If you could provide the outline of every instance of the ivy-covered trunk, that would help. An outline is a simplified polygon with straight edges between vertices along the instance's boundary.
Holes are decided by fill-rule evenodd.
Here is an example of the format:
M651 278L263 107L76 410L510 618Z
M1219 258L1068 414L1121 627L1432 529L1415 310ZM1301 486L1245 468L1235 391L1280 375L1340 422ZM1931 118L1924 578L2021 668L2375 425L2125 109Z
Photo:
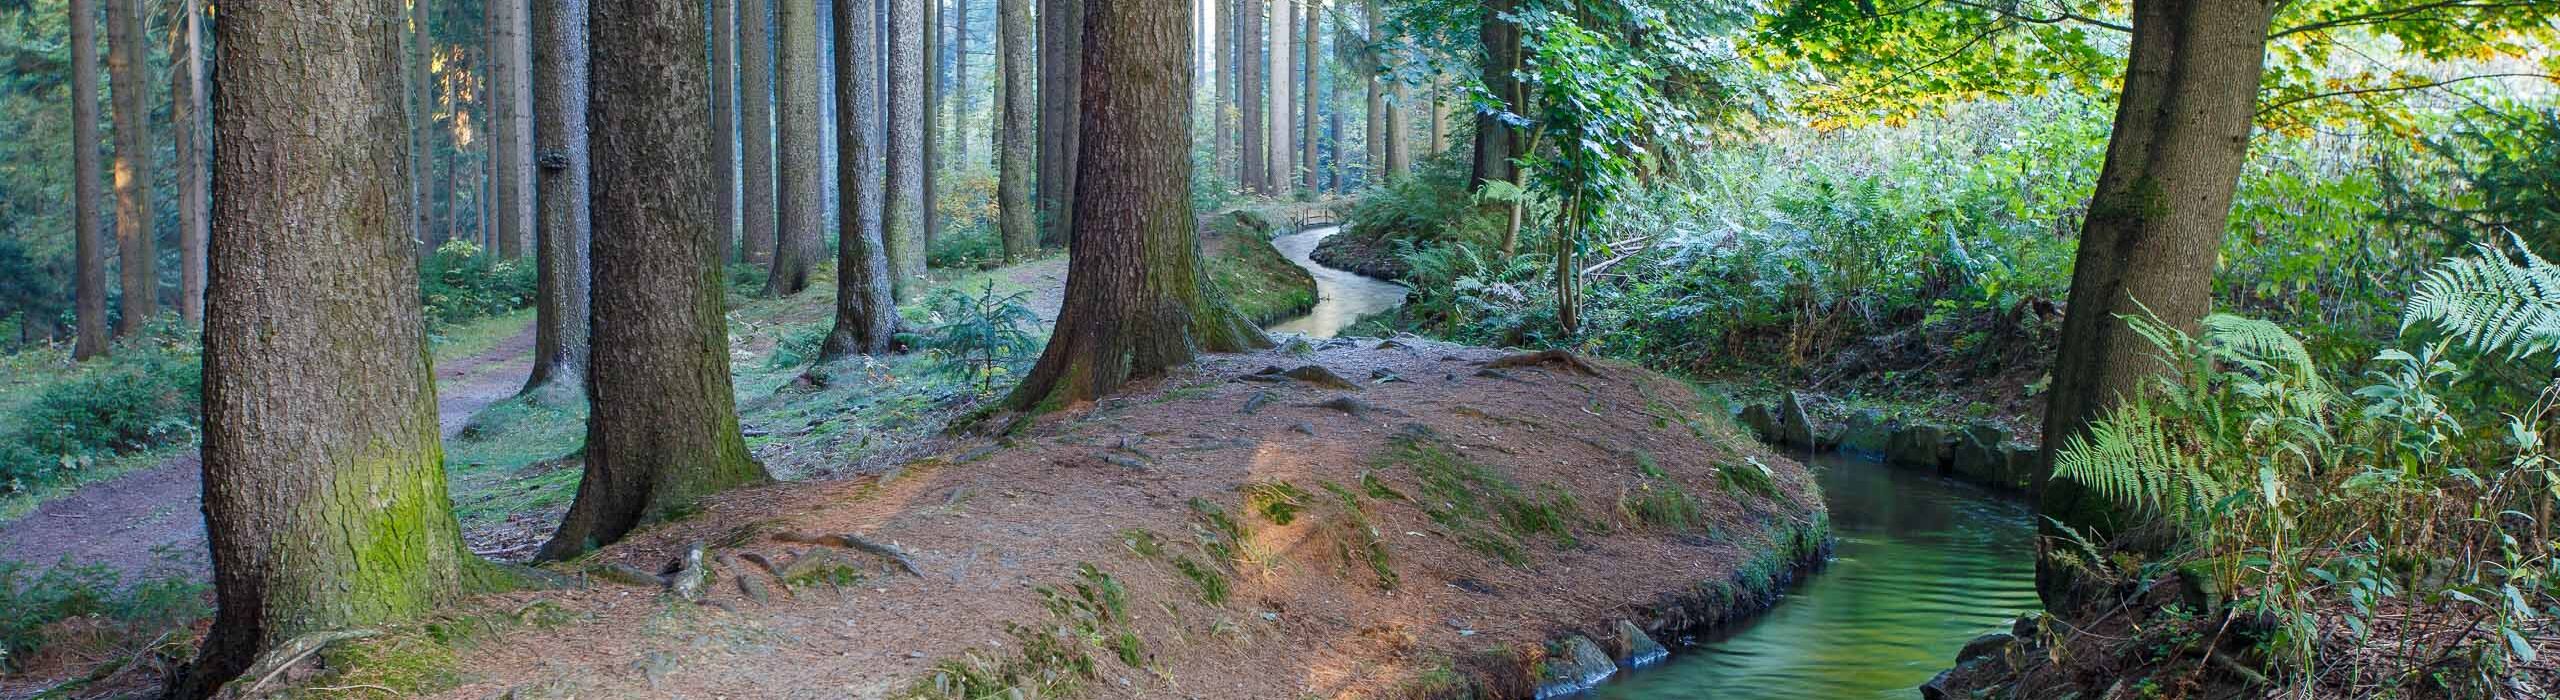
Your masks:
M2193 332L2211 307L2212 274L2252 127L2269 27L2277 3L2269 0L2144 0L2135 3L2130 59L2108 149L2078 247L2060 350L2053 366L2044 436L2047 459L2119 402L2138 393L2144 381L2168 369L2122 317L2152 315L2170 326ZM2040 512L2055 522L2102 535L2127 527L2128 513L2074 482L2046 479L2041 485ZM2050 609L2067 609L2076 597L2066 569L2040 558L2038 588Z
M584 475L575 500L541 557L562 560L619 539L639 525L680 512L716 491L769 479L747 452L734 409L710 172L700 166L710 156L704 4L683 0L595 0L589 15L592 40L592 102L594 310Z
M833 11L838 34L834 61L840 81L836 96L839 201L846 207L839 221L838 279L834 326L821 348L821 362L856 354L884 354L891 350L897 320L880 224L884 172L880 136L881 85L878 79L878 0L834 0Z
M524 389L529 392L551 386L583 392L590 322L590 161L587 148L588 60L585 0L544 0L531 4L531 25L535 44L533 68L537 179L537 264L535 364Z
M1269 345L1262 332L1206 288L1189 190L1192 169L1189 121L1192 76L1187 59L1191 21L1188 0L1095 0L1087 5L1080 144L1074 226L1065 301L1053 335L1038 362L1007 401L1017 410L1045 410L1105 396L1132 379L1152 377L1191 361L1199 351L1228 352Z
M216 152L204 356L203 503L219 613L198 657L173 691L180 698L207 697L272 646L304 634L392 622L423 612L458 589L467 556L450 506L438 435L437 412L417 292L419 282L412 241L401 83L391 79L401 68L400 0L276 0L223 6L215 43L219 57L213 129L225 147Z

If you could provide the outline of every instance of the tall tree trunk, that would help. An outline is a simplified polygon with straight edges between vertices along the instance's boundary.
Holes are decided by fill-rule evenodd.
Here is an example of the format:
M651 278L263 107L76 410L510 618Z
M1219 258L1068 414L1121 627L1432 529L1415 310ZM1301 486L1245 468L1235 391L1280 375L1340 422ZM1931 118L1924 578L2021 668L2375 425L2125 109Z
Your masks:
M1434 76L1429 87L1430 93L1427 105L1428 113L1429 138L1427 155L1434 156L1449 152L1447 121L1449 110L1444 103L1448 90L1439 77Z
M506 259L522 258L531 252L532 204L529 190L530 152L528 45L524 24L528 0L487 0L492 15L489 23L490 53L494 207L492 215L497 254Z
M1367 27L1367 43L1361 54L1365 60L1362 70L1369 77L1364 81L1365 97L1364 120L1364 186L1386 182L1386 174L1389 120L1383 71L1384 16L1376 0L1364 0L1363 8Z
M537 308L535 363L524 390L530 393L556 384L567 396L583 390L589 345L590 309L590 160L588 152L588 73L587 0L538 0L531 4L531 36L538 39L532 69L538 173Z
M703 497L731 487L770 480L747 451L735 412L717 247L712 177L701 165L709 158L706 21L704 4L690 0L595 0L589 11L592 54L590 148L593 159L593 316L585 470L575 500L541 557L560 560L617 540L636 527L689 509Z
M115 154L114 177L117 199L117 237L123 295L117 333L126 336L139 331L157 311L157 255L151 187L151 140L148 133L150 101L145 76L147 51L140 0L107 0L109 44L108 69L114 107Z
M1324 131L1327 171L1330 191L1339 195L1348 191L1348 170L1344 153L1342 139L1343 127L1341 110L1336 109L1325 112L1326 126Z
M945 152L963 173L973 169L972 164L981 162L972 156L970 146L971 140L972 91L969 79L969 51L970 43L969 0L953 0L952 13L944 19L951 27L952 46L950 67L952 87L949 94L950 114Z
M715 208L718 218L716 235L720 259L724 265L733 259L741 230L739 142L739 55L738 0L710 0L711 24L710 32L712 160L715 180Z
M1495 110L1516 112L1522 103L1521 84L1513 75L1520 65L1522 40L1519 26L1506 15L1517 10L1518 0L1487 0L1479 26L1481 48L1480 81L1496 106L1476 109L1474 150L1468 190L1473 192L1495 183L1509 183L1513 180L1519 135ZM1441 138L1443 113L1435 96L1433 123L1435 148ZM1483 205L1490 212L1497 208L1508 209L1508 204L1487 199Z
M1248 192L1267 192L1268 133L1264 123L1269 108L1265 98L1266 76L1263 15L1270 0L1236 0L1240 29L1236 38L1241 76L1239 137L1241 142L1240 181Z
M509 34L512 87L504 96L512 99L511 166L508 176L512 183L513 198L505 211L512 221L519 248L527 256L533 255L536 235L534 138L530 6L535 0L508 0L512 28Z
M1007 401L1019 411L1062 407L1112 393L1129 380L1153 377L1191 361L1197 351L1225 352L1269 345L1260 331L1206 288L1189 191L1191 74L1188 70L1189 0L1090 0L1085 18L1084 100L1077 200L1065 303L1053 334L1037 364Z
M1388 85L1389 101L1385 111L1386 171L1383 180L1408 175L1411 170L1411 153L1412 127L1409 116L1412 109L1410 94L1405 85L1400 82L1393 82Z
M434 127L431 87L429 23L426 0L408 0L404 24L403 86L406 133L411 166L408 172L413 227L411 232L422 255L431 254L435 246L428 227L431 208L428 204L430 178L427 170L433 163L428 156L428 136ZM187 146L181 137L181 148Z
M777 203L780 215L772 267L764 294L777 297L798 293L807 287L809 275L825 251L819 230L824 226L825 174L816 12L814 0L780 0L776 20L778 53L776 68L779 109L776 127L781 140L776 155Z
M741 85L743 163L742 196L742 247L745 263L767 268L772 262L777 241L778 223L775 139L776 120L775 49L772 34L772 0L742 0L738 18Z
M1322 102L1317 93L1322 65L1320 22L1323 7L1322 0L1306 0L1301 52L1304 58L1301 96L1303 108L1300 136L1300 160L1303 173L1303 186L1312 193L1321 193L1318 152L1320 115Z
M1038 195L1040 202L1042 237L1045 245L1059 246L1070 245L1070 230L1079 160L1081 59L1084 43L1082 31L1085 9L1084 0L1043 0L1040 12L1042 54L1039 96L1041 107Z
M197 699L211 694L265 650L299 635L386 623L412 617L451 597L477 562L466 554L447 491L411 241L401 84L393 79L401 65L400 0L277 0L223 5L215 31L219 65L213 120L217 143L257 145L217 150L208 312L204 335L202 499L219 612L198 657L171 695Z
M190 326L199 326L203 322L208 228L208 178L205 160L208 144L206 137L206 74L203 53L203 9L199 0L183 0L184 34L178 68L182 89L177 92L175 109L181 197L180 262L180 315Z
M76 280L74 358L85 359L102 355L108 351L105 250L103 235L101 141L98 134L99 76L97 39L98 15L94 0L68 0L72 69L72 117L75 179L74 188Z
M950 44L943 37L942 0L926 0L924 20L924 68L926 77L923 84L924 108L923 112L922 207L923 224L920 244L917 248L918 274L923 274L926 254L939 236L941 225L939 207L944 160L943 141L945 127L941 117L950 88L944 49Z
M2211 278L2251 131L2268 30L2276 3L2263 0L2142 0L2135 4L2129 65L2104 164L2081 235L2044 432L2046 461L2062 446L2165 369L2149 345L2126 325L2123 316L2146 314L2191 333L2211 308ZM2039 508L2050 521L2104 535L2128 526L2130 514L2072 481L2045 480ZM2077 599L2073 577L2064 569L2040 557L2038 591L2055 610Z
M1214 96L1210 122L1213 139L1213 163L1217 177L1233 181L1233 164L1237 154L1237 140L1233 131L1238 87L1235 44L1236 20L1233 4L1222 4L1225 0L1206 0L1201 4L1215 15L1212 39L1208 47L1206 60L1213 64L1209 71Z
M887 91L886 183L883 210L883 235L894 299L900 303L918 299L926 289L924 248L926 219L927 144L924 120L928 105L924 5L932 0L891 0L887 29L889 49Z
M880 223L884 177L880 137L881 85L874 67L878 64L879 0L837 0L833 11L839 33L834 60L841 82L837 94L838 149L841 163L836 185L841 199L850 208L842 218L839 237L837 294L834 326L821 349L821 363L854 354L885 354L892 350L897 319L889 269Z
M1037 252L1036 216L1031 203L1034 116L1037 108L1030 86L1034 46L1030 0L998 0L999 62L1004 87L999 119L999 163L998 186L999 228L1007 262L1018 262Z
M1294 43L1291 35L1297 27L1294 12L1297 0L1273 0L1269 47L1269 154L1264 177L1269 195L1287 196L1294 181L1296 155L1294 113L1291 105L1297 67L1292 55Z

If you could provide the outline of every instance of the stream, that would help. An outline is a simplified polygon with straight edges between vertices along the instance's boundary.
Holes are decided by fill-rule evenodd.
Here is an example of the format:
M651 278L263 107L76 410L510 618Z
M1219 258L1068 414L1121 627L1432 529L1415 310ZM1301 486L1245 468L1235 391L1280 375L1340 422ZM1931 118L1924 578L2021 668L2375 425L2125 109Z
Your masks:
M1272 244L1291 262L1309 271L1316 282L1318 301L1308 314L1270 326L1269 331L1277 333L1301 333L1311 338L1331 338L1363 317L1391 309L1403 303L1408 291L1403 285L1321 265L1311 259L1312 252L1323 240L1341 231L1340 226L1321 226L1274 238Z
M1840 455L1818 455L1808 459L1825 493L1836 543L1826 568L1802 580L1771 610L1703 640L1661 640L1675 650L1667 661L1608 681L1584 696L1610 700L1789 698L1917 698L1917 687L1951 664L1963 644L1984 633L2006 630L2014 617L2040 608L2034 586L2032 510L2018 500L1939 476ZM1365 316L1391 309L1405 301L1406 287L1315 263L1309 256L1318 244L1341 229L1328 225L1278 237L1272 242L1289 260L1314 274L1320 300L1307 315L1272 326L1270 330L1328 339Z
M2034 582L2031 511L2023 503L1951 479L1843 456L1823 455L1809 460L1825 493L1837 542L1828 567L1800 582L1772 610L1689 647L1674 646L1673 656L1663 663L1605 683L1587 696L1612 700L1714 698L1918 698L1917 687L1953 663L1956 653L1973 637L2007 629L2012 618L2039 608Z

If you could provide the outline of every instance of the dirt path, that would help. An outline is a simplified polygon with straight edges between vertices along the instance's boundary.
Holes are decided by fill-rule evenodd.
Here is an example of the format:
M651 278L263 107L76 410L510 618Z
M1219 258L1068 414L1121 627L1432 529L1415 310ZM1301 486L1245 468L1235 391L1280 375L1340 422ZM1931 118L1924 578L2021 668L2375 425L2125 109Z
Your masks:
M200 460L192 451L150 468L91 485L46 503L20 519L0 525L0 561L15 561L41 568L64 560L76 565L103 565L122 573L128 583L144 577L182 576L195 580L209 580L210 569L200 508ZM449 439L471 415L490 404L513 394L530 371L534 331L529 327L485 353L437 369L440 423Z

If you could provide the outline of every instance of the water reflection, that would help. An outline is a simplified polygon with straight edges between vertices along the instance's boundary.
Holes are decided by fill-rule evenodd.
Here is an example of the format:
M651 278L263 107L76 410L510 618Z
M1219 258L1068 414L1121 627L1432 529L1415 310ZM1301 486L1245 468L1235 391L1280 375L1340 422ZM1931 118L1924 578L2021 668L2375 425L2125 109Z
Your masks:
M1677 651L1670 662L1600 687L1592 697L1618 699L1731 698L1913 698L1919 685L1952 663L1953 655L1972 637L2004 628L2012 617L2039 607L2033 586L2031 513L2024 505L1948 480L1851 458L1814 458L1838 539L1834 561L1762 617L1700 646Z
M1309 271L1315 279L1319 301L1306 315L1271 326L1269 331L1302 333L1314 338L1330 338L1365 316L1394 308L1405 300L1407 289L1401 285L1321 265L1311 259L1312 252L1324 239L1340 232L1338 225L1313 228L1276 238L1271 242L1290 261Z

